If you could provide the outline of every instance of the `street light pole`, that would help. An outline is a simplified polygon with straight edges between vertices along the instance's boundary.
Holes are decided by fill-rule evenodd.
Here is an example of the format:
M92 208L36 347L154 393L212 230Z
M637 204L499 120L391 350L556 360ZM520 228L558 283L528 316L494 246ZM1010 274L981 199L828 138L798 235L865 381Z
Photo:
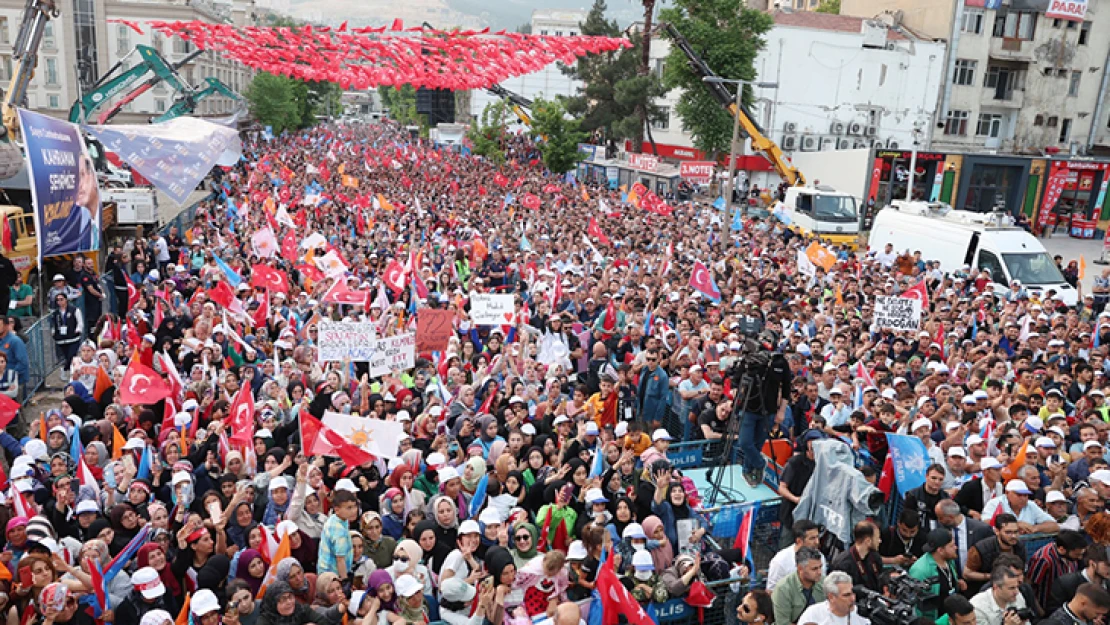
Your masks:
M743 90L743 84L737 84L735 104L737 113L733 115L734 121L730 146L730 153L728 167L728 177L726 181L726 215L731 216L733 207L734 190L733 188L735 172L735 161L737 157L737 149L739 130L739 115Z
M911 133L913 140L911 148L911 157L908 175L908 181L905 201L909 202L913 200L912 196L915 183L915 174L917 155L917 150L920 139L921 131L919 128L915 127Z

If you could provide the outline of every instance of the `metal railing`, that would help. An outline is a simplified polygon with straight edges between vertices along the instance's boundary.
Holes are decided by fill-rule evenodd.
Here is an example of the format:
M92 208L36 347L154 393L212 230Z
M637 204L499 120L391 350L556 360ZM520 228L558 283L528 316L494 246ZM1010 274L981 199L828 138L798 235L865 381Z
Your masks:
M41 388L50 374L62 364L57 355L49 322L49 315L39 319L21 333L26 345L29 362L29 374L27 382L22 391L22 397L26 399Z

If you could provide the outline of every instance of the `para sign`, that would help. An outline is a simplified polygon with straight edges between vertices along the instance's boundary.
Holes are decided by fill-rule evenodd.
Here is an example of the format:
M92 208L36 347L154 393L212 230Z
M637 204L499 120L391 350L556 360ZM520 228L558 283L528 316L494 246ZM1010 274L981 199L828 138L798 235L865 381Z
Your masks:
M376 330L374 322L344 322L320 321L318 325L318 362L350 360L352 362L370 362L375 353Z
M510 294L500 294L478 293L470 292L470 315L472 323L476 325L500 325L512 323L515 312L514 303L514 296Z
M1082 22L1085 18L1088 6L1088 0L1050 0L1048 8L1045 14L1047 18L1059 19Z
M875 302L874 314L875 326L880 329L892 329L898 331L916 331L920 326L922 311L922 304L921 299L891 296L878 296Z
M370 376L375 377L387 374L394 370L406 370L415 366L415 356L416 336L414 332L378 339L375 343L374 353L370 360Z
M680 177L693 183L704 184L709 184L712 178L715 166L713 162L703 161L685 161L680 164Z

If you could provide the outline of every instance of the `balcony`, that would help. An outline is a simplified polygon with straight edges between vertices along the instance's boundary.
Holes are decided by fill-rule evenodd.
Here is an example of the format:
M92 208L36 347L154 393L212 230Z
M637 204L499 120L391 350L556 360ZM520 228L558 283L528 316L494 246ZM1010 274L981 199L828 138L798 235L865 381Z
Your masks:
M1026 40L1014 38L992 37L990 43L988 54L991 59L1028 63L1034 61L1034 53L1033 55L1034 43L1032 40Z
M1011 109L1019 109L1023 107L1024 101L1024 90L1016 89L1001 90L993 87L984 87L981 101L981 105L985 107Z

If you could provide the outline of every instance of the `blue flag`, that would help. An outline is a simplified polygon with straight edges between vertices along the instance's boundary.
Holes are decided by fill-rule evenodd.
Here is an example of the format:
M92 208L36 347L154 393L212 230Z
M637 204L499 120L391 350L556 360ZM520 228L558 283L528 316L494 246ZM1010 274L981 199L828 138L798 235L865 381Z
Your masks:
M233 288L237 288L242 281L242 278L233 270L218 256L213 255L217 265L224 275L229 284Z
M104 573L105 586L109 585L116 575L123 570L140 548L146 543L152 525L146 524L142 528L117 556L110 563Z
M74 430L72 435L70 455L74 462L77 463L83 455L84 451L83 445L81 441L79 430Z
M719 196L712 204L715 209L722 210L726 208L726 203L723 196Z
M886 433L897 486L899 491L903 493L922 485L925 481L927 468L930 463L924 443L917 436Z
M514 202L514 197L511 192L507 192L503 200L503 208L504 208L510 205Z
M522 234L520 242L520 251L532 251L533 247L529 240L527 239L526 235Z
M144 448L137 470L136 479L141 479L150 480L152 477L152 466L151 449L150 445L144 446Z
M600 441L595 447L595 455L589 475L590 479L601 476L604 472L604 456Z
M741 231L743 227L741 211L737 209L734 214L730 227L732 231Z
M488 485L488 473L483 475L477 485L469 506L469 517L476 517L485 501Z

